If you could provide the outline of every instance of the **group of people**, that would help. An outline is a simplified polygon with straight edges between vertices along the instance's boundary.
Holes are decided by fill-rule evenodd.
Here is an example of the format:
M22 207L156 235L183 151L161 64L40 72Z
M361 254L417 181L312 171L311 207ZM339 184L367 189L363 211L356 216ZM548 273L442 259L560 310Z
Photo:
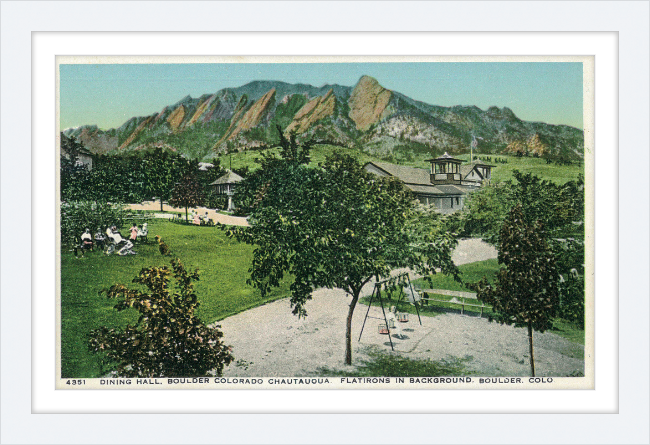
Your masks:
M90 229L86 228L80 239L81 241L79 245L74 247L74 253L77 258L79 252L83 258L86 250L92 250L95 246L103 251L108 255L112 254L117 250L117 255L134 255L137 253L132 250L136 241L139 239L146 241L148 236L148 224L145 223L138 227L135 223L129 230L130 234L129 238L125 238L120 234L115 225L107 227L105 233L99 227L93 237L90 232Z
M199 215L199 213L195 211L192 211L192 220L193 224L198 225L212 225L215 223L209 218L207 210L204 215Z

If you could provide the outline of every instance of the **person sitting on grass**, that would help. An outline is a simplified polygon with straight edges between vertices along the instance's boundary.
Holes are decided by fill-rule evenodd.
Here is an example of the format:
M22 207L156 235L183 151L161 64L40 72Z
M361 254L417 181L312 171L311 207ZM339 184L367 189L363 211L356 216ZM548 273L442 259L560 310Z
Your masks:
M200 225L201 224L200 217L198 213L199 212L194 212L193 220L193 224L198 225Z
M117 230L116 226L113 226L109 229L107 229L107 233L111 232L110 233L109 237L113 242L106 253L107 255L111 255L115 250L116 248L120 248L117 253L122 256L124 255L135 254L131 249L133 247L133 243L129 240L125 240Z
M134 255L137 253L132 250L132 249L134 245L131 241L132 240L124 240L124 244L117 253L121 256L130 255Z
M148 242L148 223L145 222L138 231L137 236L137 237L141 239L142 242Z
M115 226L108 226L106 230L106 243L110 245L109 246L105 253L107 254L105 255L110 255L114 252L116 243L115 239L115 235L113 232L113 227Z
M133 244L137 240L138 232L138 228L135 223L134 223L129 230L130 230L130 240Z
M108 227L106 232L108 238L111 243L106 253L107 255L111 255L117 247L125 242L121 235L117 230L116 225L112 225L114 226Z
M104 250L106 238L102 232L101 228L99 226L94 236L94 241L98 248L102 250L103 251Z
M82 258L86 250L91 250L93 247L92 234L91 236L90 231L87 227L84 232L81 236L81 242L79 246L74 248L75 257L77 257L79 250L81 253Z

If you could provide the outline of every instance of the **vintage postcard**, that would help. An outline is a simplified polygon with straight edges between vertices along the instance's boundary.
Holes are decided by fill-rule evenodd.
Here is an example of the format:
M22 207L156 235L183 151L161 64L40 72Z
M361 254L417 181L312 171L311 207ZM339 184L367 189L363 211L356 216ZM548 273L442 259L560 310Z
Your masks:
M59 187L57 389L594 389L593 57L577 57L121 57L61 56L57 58L57 151Z

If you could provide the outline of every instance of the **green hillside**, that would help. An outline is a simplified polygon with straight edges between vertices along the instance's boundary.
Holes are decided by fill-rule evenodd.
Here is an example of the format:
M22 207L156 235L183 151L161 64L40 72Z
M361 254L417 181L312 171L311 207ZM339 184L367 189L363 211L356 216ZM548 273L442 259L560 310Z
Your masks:
M513 179L512 170L518 170L524 173L532 173L542 178L558 183L564 183L577 178L580 173L584 173L584 163L580 162L569 165L547 164L546 160L541 158L495 155L487 155L493 158L508 159L506 164L491 162L495 166L492 171L492 182L498 182ZM430 164L424 161L431 158L432 154L424 151L408 150L401 150L393 151L389 157L382 157L365 152L358 149L351 149L328 145L317 145L312 150L311 165L315 166L324 161L326 156L337 150L352 155L362 164L371 161L378 161L423 168L428 168ZM232 158L232 169L238 169L248 167L253 170L259 167L255 160L261 157L261 151L244 151L229 155L225 154L220 156L222 166L228 169L231 156ZM469 162L469 155L459 155L458 158ZM276 149L270 149L263 152L271 152Z

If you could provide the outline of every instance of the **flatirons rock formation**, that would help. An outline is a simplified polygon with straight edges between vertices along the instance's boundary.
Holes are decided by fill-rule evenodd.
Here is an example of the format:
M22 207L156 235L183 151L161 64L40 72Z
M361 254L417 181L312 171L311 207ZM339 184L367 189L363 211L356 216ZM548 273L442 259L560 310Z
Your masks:
M94 154L146 149L152 147L167 147L191 157L207 157L230 150L238 151L273 145L277 138L277 125L286 133L295 132L299 140L307 140L358 149L384 155L397 150L424 150L457 154L468 151L473 138L478 137L480 153L510 153L525 152L541 156L560 156L571 159L579 159L583 156L584 138L582 130L568 126L521 121L510 108L489 107L486 111L474 106L441 107L424 103L383 87L372 77L362 76L355 86L325 85L321 87L272 81L256 81L237 88L230 88L196 98L188 96L152 115L131 118L119 128L103 131L92 125L65 130L64 135L77 139Z

